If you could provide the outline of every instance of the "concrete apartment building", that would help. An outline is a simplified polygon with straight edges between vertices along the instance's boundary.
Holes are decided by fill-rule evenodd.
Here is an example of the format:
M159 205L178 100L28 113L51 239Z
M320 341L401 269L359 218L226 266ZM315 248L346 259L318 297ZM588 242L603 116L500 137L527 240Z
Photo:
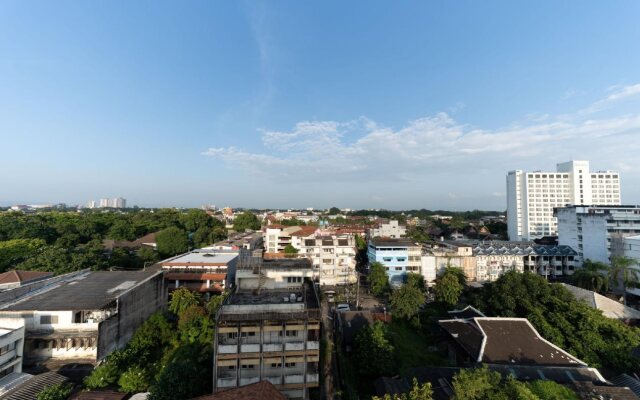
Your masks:
M315 269L316 280L322 285L327 285L331 286L355 283L357 279L356 270L356 251L355 234L351 232L343 232L337 229L321 229L311 226L303 226L285 227L275 226L266 228L265 237L265 249L268 254L283 253L286 246L290 245L298 250L298 257L305 257L310 259Z
M0 379L12 373L22 373L23 352L25 331L24 320L21 318L10 319L12 318L4 318L0 320Z
M298 255L306 257L310 259L317 274L318 282L322 285L332 286L350 284L356 283L357 279L356 266L356 249L355 236L350 234L334 235L311 236L303 238L298 245L299 249Z
M222 250L200 249L170 258L161 262L162 269L165 273L164 277L168 288L171 291L180 287L184 287L190 290L202 293L221 293L233 283L235 279L235 267L240 250Z
M289 258L264 259L258 256L255 256L244 250L241 254L236 267L235 282L236 287L240 290L292 290L298 287L306 280L315 281L317 276L310 259L298 257Z
M428 284L433 284L437 276L441 274L446 266L451 266L461 268L470 282L476 281L480 282L495 281L504 273L513 270L520 272L527 271L534 272L546 277L557 277L567 275L571 275L580 264L577 252L568 246L556 245L538 245L532 242L510 242L497 241L493 242L442 242L423 248L422 265L421 272Z
M232 388L249 385L266 379L289 399L308 399L308 389L319 386L319 375L320 305L312 283L307 281L285 290L280 289L259 291L238 289L223 305L216 316L217 326L214 342L214 372L213 381L214 393Z
M13 289L0 293L0 327L7 321L19 318L24 319L24 365L45 363L49 361L64 361L97 363L115 350L125 346L137 328L153 313L165 307L165 292L162 271L130 271L94 272L80 271Z
M369 238L383 237L384 238L392 238L396 239L399 238L403 238L406 234L406 227L402 225L401 226L397 220L392 220L387 223L381 223L377 228L373 228L369 230Z
M581 260L589 260L609 263L611 256L624 255L624 238L631 236L640 235L640 206L572 206L555 209L555 214L558 220L558 244L569 246L576 250Z
M422 250L420 246L408 239L371 238L368 244L368 253L369 265L374 262L379 262L384 266L388 276L390 284L397 286L404 283L407 273L420 273L422 264L421 259Z
M557 164L557 172L525 172L521 170L510 171L507 176L507 219L509 240L515 241L530 240L541 237L557 235L557 223L553 213L554 208L570 205L596 204L601 205L621 205L620 175L616 172L608 171L590 172L589 161L571 161Z

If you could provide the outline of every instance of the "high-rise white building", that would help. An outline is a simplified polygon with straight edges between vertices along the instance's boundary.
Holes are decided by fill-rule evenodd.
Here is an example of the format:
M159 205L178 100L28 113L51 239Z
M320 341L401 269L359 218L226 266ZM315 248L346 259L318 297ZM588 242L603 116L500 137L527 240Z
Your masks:
M588 161L571 161L557 164L557 172L525 172L521 170L510 171L507 176L507 185L508 229L509 239L513 241L528 240L557 234L557 221L553 214L554 208L569 205L621 205L620 177L619 173L611 171L590 172Z

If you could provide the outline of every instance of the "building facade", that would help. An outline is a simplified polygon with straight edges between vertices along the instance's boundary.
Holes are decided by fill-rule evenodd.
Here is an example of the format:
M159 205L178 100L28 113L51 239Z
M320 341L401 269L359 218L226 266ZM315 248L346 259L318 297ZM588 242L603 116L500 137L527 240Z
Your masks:
M20 318L2 318L0 321L0 379L13 372L19 373L22 372L23 352L24 340L25 332L24 319Z
M170 258L161 262L162 267L169 291L182 287L202 293L221 293L233 283L235 279L235 267L240 250L223 250L201 249Z
M589 260L609 263L611 256L620 256L624 254L624 237L640 235L640 206L572 206L555 209L555 214L558 220L558 244L569 246L576 250L581 260Z
M318 281L321 285L327 285L331 286L357 283L356 266L356 250L355 235L344 234L342 235L334 235L312 236L302 238L295 248L299 248L298 256L303 256L310 259L317 273Z
M127 344L135 331L150 315L166 306L166 297L162 271L133 271L89 272L83 271L5 291L0 294L0 327L5 321L17 318L24 318L24 365L45 363L49 360L82 360L94 364L103 359L114 350L122 348Z
M557 164L557 172L526 172L519 170L509 172L506 179L507 185L507 217L509 240L515 241L530 240L541 237L557 235L557 222L553 212L554 208L570 205L594 204L599 205L621 205L620 175L616 172L608 171L590 172L589 161L571 161Z
M259 291L238 289L220 309L216 317L217 327L214 340L214 374L213 381L214 393L232 388L249 385L266 379L289 399L309 399L308 389L319 386L320 311L318 297L311 282L304 282L289 290L269 290Z
M421 261L413 260L409 261L410 254L414 257L422 251L420 246L407 239L396 239L374 238L369 240L368 249L369 266L374 262L379 262L384 266L388 276L390 284L397 286L403 284L406 278L407 273L420 273L421 265Z
M405 236L406 232L406 227L402 225L401 226L397 220L392 220L387 223L380 224L377 228L373 228L369 230L369 237L372 238L380 237L389 238L401 238Z

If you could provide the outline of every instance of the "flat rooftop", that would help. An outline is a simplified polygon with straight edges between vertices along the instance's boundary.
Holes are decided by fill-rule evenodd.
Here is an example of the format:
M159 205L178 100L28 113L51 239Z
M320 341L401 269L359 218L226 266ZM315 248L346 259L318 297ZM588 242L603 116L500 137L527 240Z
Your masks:
M224 250L209 250L205 251L201 250L196 250L185 254L179 255L169 259L163 260L160 264L169 266L186 265L193 264L195 265L200 264L227 264L238 256L239 252L231 250L226 251Z
M412 240L408 239L400 238L399 239L378 237L371 239L371 242L374 246L379 247L402 247L417 246Z
M255 293L252 291L240 291L234 294L231 299L229 304L236 305L276 304L291 304L304 302L304 294L301 287L300 290L295 291L279 290L263 290L259 293ZM295 296L292 301L292 295Z
M156 271L97 271L91 272L53 283L14 301L0 306L0 311L56 311L79 310L97 310L105 308L123 293L139 284L143 281L162 272Z

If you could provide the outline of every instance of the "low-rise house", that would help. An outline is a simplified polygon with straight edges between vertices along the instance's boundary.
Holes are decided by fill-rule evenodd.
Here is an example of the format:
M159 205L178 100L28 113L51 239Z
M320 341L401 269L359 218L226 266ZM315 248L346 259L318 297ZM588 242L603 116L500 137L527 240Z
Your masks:
M214 243L213 245L202 248L201 250L216 250L237 251L244 249L252 251L261 248L263 241L263 237L262 232L258 231L259 232L244 232L235 234L227 239Z
M289 399L308 399L308 388L319 386L320 305L313 284L308 281L286 290L245 290L238 288L225 302L216 315L217 327L214 340L214 393L267 380Z
M369 238L376 238L376 237L397 239L402 238L406 235L406 228L404 225L400 225L397 220L392 220L390 221L381 223L375 228L371 228L369 231Z
M640 311L625 305L619 302L592 291L568 284L563 284L576 298L583 301L592 308L600 310L605 317L627 321L635 321L640 320Z
M164 260L160 263L165 274L164 276L167 283L167 287L171 291L181 287L202 293L220 293L232 286L235 279L235 268L240 250L222 250L200 249Z
M24 320L24 364L29 365L64 360L81 360L92 363L102 360L113 351L125 346L137 328L153 313L165 307L166 296L162 272L158 271L75 272L59 279L52 279L50 284L42 285L37 281L37 289L31 291L27 286L3 292L0 297L0 325L9 319L20 318Z
M14 288L49 278L53 276L53 272L32 271L12 270L0 274L0 291Z
M5 318L0 320L0 379L12 373L22 373L23 351L25 331L24 320L21 318L10 319L12 318Z
M421 246L408 239L373 238L369 240L368 247L368 253L369 265L374 262L379 262L384 266L388 276L390 284L396 286L401 285L405 281L407 273L420 273L421 265Z

